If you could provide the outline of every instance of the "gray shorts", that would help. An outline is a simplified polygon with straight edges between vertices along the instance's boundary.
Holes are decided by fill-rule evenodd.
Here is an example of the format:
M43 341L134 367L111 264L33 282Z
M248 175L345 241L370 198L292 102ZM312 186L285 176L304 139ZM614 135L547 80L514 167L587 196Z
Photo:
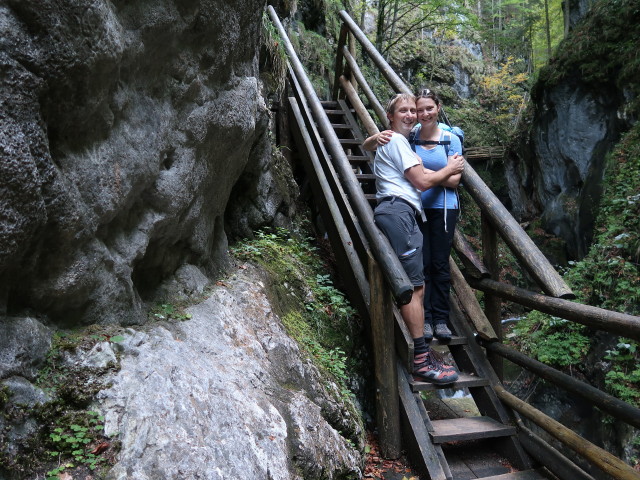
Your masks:
M422 252L423 244L423 237L418 224L415 210L408 204L397 199L393 201L385 200L376 207L374 213L374 220L379 229L384 233L395 252L413 286L422 286L424 281L423 256Z

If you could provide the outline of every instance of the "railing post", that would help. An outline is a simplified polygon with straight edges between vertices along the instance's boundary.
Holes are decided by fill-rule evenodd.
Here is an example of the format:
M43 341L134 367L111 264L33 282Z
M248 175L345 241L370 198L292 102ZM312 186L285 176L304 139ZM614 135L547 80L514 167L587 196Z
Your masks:
M497 235L487 216L483 212L481 215L481 231L482 241L483 263L489 271L492 279L498 280L499 265L498 262L498 250ZM484 296L484 307L485 315L489 321L500 343L503 339L501 320L501 300L499 297L485 293ZM499 379L503 381L504 377L502 357L488 350L487 357Z
M381 270L373 257L369 256L370 313L376 386L376 422L378 427L380 451L383 458L388 459L394 459L400 457L401 451L400 418L394 335L394 327L391 295L385 284Z

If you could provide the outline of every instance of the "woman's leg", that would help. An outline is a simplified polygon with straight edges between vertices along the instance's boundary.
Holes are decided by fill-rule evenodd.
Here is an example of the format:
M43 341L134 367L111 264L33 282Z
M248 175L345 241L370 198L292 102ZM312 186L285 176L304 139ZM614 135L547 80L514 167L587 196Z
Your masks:
M423 246L422 250L423 256L423 264L425 280L423 301L424 309L424 321L425 325L424 330L424 337L427 342L431 341L433 337L433 328L431 306L431 289L430 272L431 268L430 247L430 228L431 224L429 220L421 223L421 230L423 234Z
M430 271L425 275L429 277L430 289L430 311L436 337L443 339L450 338L451 334L446 327L449 317L449 309L450 275L449 260L455 228L458 216L458 210L446 210L447 218L446 224L447 230L445 232L444 209L427 209L427 218L430 225L429 232L430 236L429 241Z

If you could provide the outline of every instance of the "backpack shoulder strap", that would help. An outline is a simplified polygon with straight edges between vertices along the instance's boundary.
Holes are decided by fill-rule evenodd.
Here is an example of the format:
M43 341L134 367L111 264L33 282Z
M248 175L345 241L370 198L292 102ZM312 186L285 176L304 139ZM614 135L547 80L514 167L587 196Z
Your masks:
M442 143L444 146L447 158L449 155L449 149L451 141L451 133L448 131L445 132L445 133L448 139Z
M408 140L413 151L417 153L416 150L416 140L419 135L420 130L420 126L411 130L409 135Z

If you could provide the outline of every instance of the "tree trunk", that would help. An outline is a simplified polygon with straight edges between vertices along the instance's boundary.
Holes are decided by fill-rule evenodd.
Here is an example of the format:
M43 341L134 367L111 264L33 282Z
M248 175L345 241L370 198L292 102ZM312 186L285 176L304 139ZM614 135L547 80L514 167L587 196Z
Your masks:
M545 12L545 24L547 44L547 52L548 56L547 59L548 61L551 57L551 36L550 31L549 8L549 0L545 0L544 2Z

